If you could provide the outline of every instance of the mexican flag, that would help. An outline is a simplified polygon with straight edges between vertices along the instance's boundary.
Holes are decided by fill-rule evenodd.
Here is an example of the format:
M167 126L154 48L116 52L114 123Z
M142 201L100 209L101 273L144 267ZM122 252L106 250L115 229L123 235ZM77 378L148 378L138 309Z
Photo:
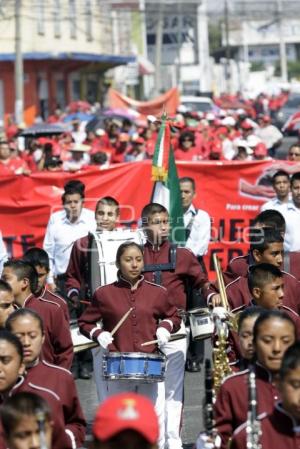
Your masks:
M169 212L170 217L171 231L170 240L179 244L184 245L186 240L186 232L184 226L183 213L179 183L173 150L171 146L171 136L170 123L164 114L159 132L155 148L152 165L152 179L155 183L153 189L151 202L158 203L166 207Z

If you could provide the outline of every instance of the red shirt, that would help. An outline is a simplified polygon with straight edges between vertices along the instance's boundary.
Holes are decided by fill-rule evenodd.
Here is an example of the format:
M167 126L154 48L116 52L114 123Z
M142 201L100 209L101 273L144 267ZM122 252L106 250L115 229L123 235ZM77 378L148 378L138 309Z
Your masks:
M257 418L260 424L261 434L259 441L263 449L272 449L276 448L285 449L300 449L300 428L297 422L289 413L284 410L280 404L276 404L274 410L269 414L264 413ZM243 423L234 433L230 448L233 449L246 449L246 429L247 423Z
M78 321L79 327L83 335L96 341L102 331L111 331L127 311L132 307L134 309L119 329L114 336L114 342L109 346L109 350L115 352L146 352L151 353L156 350L156 345L150 345L142 348L141 343L156 339L156 331L158 327L163 327L171 332L175 332L179 329L181 320L165 288L146 281L142 277L138 283L136 288L132 289L130 284L125 280L121 278L116 282L98 288L93 295L92 302L86 309L80 317ZM95 327L96 322L102 319L103 329Z
M13 157L8 160L8 161L4 162L0 160L0 175L13 174L22 174L22 170L25 169L29 170L28 169L26 162L19 157Z
M73 346L69 324L64 315L62 308L56 303L42 297L35 297L34 295L30 295L25 301L23 306L36 311L39 314L43 321L45 335L45 339L42 350L43 356L48 362L52 363L70 370L73 358Z
M202 159L202 152L196 147L191 147L186 151L179 148L175 150L174 155L176 160L189 161L196 161Z
M55 366L43 360L41 360L35 367L27 368L26 383L37 384L56 393L62 406L65 428L69 431L68 434L72 434L76 442L76 447L82 447L84 443L86 427L86 423L79 400L75 382L71 372L63 368Z
M227 445L230 437L232 436L233 431L246 421L248 409L248 383L249 369L234 374L226 378L222 384L218 393L214 407L216 426L222 440L221 448L224 449L228 447ZM258 414L265 412L270 413L273 409L275 403L279 398L279 393L276 387L272 382L272 374L259 365L255 365L257 401Z
M178 247L176 250L176 265L175 270L165 271L161 271L162 279L162 284L167 290L174 303L177 308L186 310L186 302L185 283L187 282L194 288L202 288L207 281L207 276L203 271L196 257L189 249ZM144 261L145 265L150 264L164 264L169 262L170 242L166 241L158 249L154 249L151 243L147 242L144 247ZM144 274L145 278L151 282L154 282L154 272L145 272Z

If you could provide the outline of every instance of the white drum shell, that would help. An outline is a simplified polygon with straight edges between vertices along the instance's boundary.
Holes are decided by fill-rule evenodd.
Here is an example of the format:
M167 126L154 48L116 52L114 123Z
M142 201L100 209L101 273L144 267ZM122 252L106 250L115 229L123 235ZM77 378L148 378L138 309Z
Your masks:
M191 309L188 313L190 325L191 333L193 340L200 340L204 339L209 338L213 335L214 331L214 323L212 319L211 315L208 309L202 308L197 308L195 309Z

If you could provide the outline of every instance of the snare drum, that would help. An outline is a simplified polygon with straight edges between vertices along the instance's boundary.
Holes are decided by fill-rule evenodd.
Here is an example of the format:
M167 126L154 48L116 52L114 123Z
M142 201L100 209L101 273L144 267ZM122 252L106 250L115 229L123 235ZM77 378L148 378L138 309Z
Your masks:
M119 247L122 243L129 242L135 242L142 245L143 243L143 235L138 231L133 231L129 229L117 229L113 231L106 231L93 233L91 236L90 247L89 270L89 286L92 295L99 286L107 285L117 280L116 254Z
M211 316L210 311L206 308L195 308L188 311L187 313L189 317L190 327L193 340L200 340L205 339L211 337L214 331L214 323Z
M165 377L166 357L164 355L143 353L139 352L111 352L103 355L103 377L107 380L132 380L144 383L163 382Z

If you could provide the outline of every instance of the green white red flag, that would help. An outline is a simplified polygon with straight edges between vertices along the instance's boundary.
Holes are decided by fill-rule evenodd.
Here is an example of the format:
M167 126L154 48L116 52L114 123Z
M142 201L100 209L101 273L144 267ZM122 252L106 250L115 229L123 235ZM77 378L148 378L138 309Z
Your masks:
M171 124L167 119L165 115L163 115L161 124L155 148L152 165L152 179L155 183L153 189L151 201L161 204L168 210L170 218L171 230L171 240L179 244L184 245L186 240L186 232L184 227L183 214L179 181L176 168L174 154L171 144Z

